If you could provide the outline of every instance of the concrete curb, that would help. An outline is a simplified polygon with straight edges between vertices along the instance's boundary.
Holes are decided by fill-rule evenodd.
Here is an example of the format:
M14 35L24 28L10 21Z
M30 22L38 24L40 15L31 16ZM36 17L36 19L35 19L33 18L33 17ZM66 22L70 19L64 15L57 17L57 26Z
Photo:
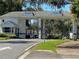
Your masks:
M27 55L31 53L30 49L37 45L38 44L40 43L36 43L32 45L26 49L25 49L23 53L16 58L17 59L24 59Z
M0 43L4 43L13 42L18 42L25 41L29 41L30 43L30 41L34 42L32 41L37 42L42 42L44 40L32 39L10 39L6 40L0 40Z
M8 39L6 40L0 40L0 42L4 42L11 41L26 41L26 39Z

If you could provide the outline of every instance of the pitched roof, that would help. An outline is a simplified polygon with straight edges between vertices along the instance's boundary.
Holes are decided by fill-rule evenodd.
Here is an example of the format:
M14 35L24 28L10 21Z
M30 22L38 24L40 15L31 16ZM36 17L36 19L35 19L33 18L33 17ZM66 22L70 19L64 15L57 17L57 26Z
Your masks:
M70 19L71 18L71 14L67 12L63 12L61 15L59 12L53 12L41 11L27 11L23 12L25 11L21 12L19 11L17 12L11 12L1 16L0 17L0 18L4 19L2 18L27 18L25 19L32 18L36 18L49 19ZM62 15L63 13L63 17Z
M16 25L14 22L10 21L5 21L7 22L3 22L1 25L1 27L15 27Z

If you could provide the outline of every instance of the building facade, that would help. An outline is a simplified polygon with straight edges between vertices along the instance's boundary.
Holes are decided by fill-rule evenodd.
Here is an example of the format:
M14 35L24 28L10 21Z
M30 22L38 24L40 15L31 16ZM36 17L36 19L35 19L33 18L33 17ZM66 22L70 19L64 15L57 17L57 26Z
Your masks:
M42 33L41 28L43 25L43 31L44 29L44 25L45 24L41 25L41 20L50 19L60 20L63 19L61 20L67 19L71 19L71 17L69 13L65 13L63 17L62 14L58 14L58 16L56 12L56 14L52 12L44 12L40 11L38 12L30 11L32 12L27 11L25 12L11 12L7 14L0 16L0 33L8 33L15 34L20 38L27 38L27 34L28 26L26 25L27 21L27 20L36 19L40 22L38 22L38 28L39 26L38 31L38 37L40 40L42 36L41 31Z

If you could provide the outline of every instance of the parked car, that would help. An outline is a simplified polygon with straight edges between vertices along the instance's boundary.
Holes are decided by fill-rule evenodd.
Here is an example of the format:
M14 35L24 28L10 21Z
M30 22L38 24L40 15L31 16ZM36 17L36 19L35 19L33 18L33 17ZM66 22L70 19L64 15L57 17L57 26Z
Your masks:
M38 36L39 35L35 34L31 37L34 38L38 38Z

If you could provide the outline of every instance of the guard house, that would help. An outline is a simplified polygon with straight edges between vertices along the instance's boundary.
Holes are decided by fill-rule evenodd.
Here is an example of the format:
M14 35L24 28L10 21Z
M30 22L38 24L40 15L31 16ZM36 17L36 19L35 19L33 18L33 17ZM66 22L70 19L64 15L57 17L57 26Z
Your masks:
M39 29L38 30L38 37L40 40L42 36L42 32L41 29L43 25L43 31L44 29L44 21L42 25L41 23L42 23L41 20L43 20L43 21L47 19L61 20L67 19L71 19L70 13L66 12L63 12L63 15L58 12L53 12L39 11L24 11L22 12L11 12L4 15L0 16L0 33L10 33L17 34L18 37L22 38L26 38L26 32L28 31L26 31L28 28L26 25L27 20L35 19L39 21L38 24Z

